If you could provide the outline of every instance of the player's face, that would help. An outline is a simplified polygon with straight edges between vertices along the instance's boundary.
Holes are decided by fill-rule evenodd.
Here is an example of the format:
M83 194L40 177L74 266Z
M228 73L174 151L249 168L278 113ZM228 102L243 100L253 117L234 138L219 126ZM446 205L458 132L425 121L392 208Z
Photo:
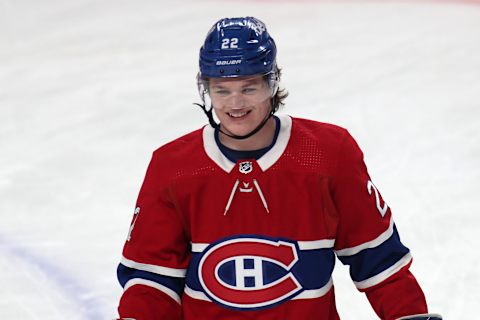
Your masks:
M246 135L256 128L267 116L271 108L271 91L262 75L252 77L223 79L217 78L211 78L209 82L209 93L215 113L219 119L223 130L235 135Z

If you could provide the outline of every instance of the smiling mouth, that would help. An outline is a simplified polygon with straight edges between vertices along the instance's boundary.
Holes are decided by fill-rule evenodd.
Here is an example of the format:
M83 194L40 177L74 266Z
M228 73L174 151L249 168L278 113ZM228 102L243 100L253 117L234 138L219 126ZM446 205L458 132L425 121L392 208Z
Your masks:
M236 118L236 119L244 117L252 111L246 111L244 112L228 112L227 114L232 118Z

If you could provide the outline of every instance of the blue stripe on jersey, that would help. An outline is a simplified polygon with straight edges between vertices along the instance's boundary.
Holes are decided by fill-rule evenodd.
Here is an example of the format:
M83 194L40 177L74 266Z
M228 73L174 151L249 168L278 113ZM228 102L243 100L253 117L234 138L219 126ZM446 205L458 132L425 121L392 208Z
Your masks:
M298 251L299 260L292 269L292 272L295 277L300 283L305 290L316 289L323 287L330 280L335 264L335 254L331 248L326 249L308 250Z
M180 278L165 276L149 272L127 267L120 263L117 269L117 278L123 288L127 282L132 279L139 278L149 280L157 283L169 288L174 291L180 296L181 296L184 288L185 280L184 278Z
M308 290L321 288L330 281L335 262L335 256L331 247L326 249L304 250L298 250L298 257L299 259L290 271L299 282L304 290ZM203 254L193 252L187 273L186 280L187 285L192 289L198 291L203 291L198 276L198 266ZM275 264L264 261L262 266L265 285L275 281L284 276L289 271L287 271ZM233 262L226 263L219 268L219 274L224 281L230 285L235 286L235 267ZM251 261L247 258L244 262L246 269Z
M395 225L392 236L377 247L363 250L356 254L351 256L338 256L342 263L350 266L350 274L353 281L359 282L370 278L378 274L392 266L396 263L409 252L409 249L402 244Z

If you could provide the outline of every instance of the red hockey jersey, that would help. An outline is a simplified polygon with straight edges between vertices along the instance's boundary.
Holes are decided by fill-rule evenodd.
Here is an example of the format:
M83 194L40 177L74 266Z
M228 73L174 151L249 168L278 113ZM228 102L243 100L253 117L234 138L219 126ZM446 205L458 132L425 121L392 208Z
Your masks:
M208 126L180 138L158 149L154 153L138 198L137 206L118 270L118 278L124 289L119 308L120 316L139 319L198 320L230 319L295 320L300 319L339 320L335 305L334 290L331 276L336 257L349 266L351 277L358 289L365 292L372 306L381 319L395 319L402 316L425 313L427 309L423 293L408 269L412 259L408 249L401 243L389 208L370 179L359 147L345 129L332 125L280 115L280 132L274 146L258 160L246 159L233 163L223 155L214 139L214 129Z

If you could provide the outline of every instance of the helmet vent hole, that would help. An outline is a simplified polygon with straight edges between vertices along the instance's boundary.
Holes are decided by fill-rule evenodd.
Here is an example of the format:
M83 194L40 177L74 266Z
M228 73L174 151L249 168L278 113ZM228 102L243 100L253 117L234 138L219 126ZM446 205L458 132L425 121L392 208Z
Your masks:
M247 43L251 44L258 43L258 40L256 39L256 35L255 31L251 30L253 31L250 31L249 36L247 42Z

